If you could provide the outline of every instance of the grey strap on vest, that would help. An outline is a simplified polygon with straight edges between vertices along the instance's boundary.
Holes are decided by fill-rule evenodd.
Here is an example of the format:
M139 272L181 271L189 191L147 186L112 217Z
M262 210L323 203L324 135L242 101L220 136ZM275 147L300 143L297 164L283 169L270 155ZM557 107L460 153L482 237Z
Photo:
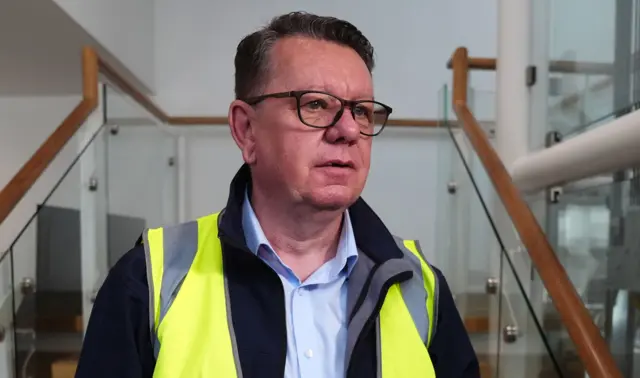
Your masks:
M412 272L412 268L408 259L404 258L389 259L380 265L371 274L374 264L370 260L366 254L360 254L357 262L347 282L348 287L347 300L347 307L349 310L349 323L347 329L347 343L345 353L347 362L349 361L357 340L364 328L368 319L372 316L377 309L377 305L382 295L384 295L386 283L393 277L404 272ZM364 298L359 307L354 310L354 298L359 296L365 286L365 281L369 282ZM403 294L403 301L407 301L407 297ZM426 309L421 313L426 317ZM423 294L421 298L427 298Z
M421 262L412 252L405 247L403 239L394 236L397 246L404 252L404 256L410 263L414 274L412 279L404 282L400 285L403 299L408 308L417 329L420 334L424 344L428 346L429 321L430 321L426 306L428 294L424 287L424 282ZM437 323L438 309L438 293L439 289L438 278L433 269L424 255L417 241L416 246L419 253L433 273L435 278L434 301L433 328L431 338L434 336Z
M368 277L375 264L364 253L360 253L357 263L348 279L347 312L349 316L349 322L347 335L346 356L349 361L358 336L362 330L365 322L369 317L374 309L382 290L381 286L391 277L402 272L413 272L412 278L400 284L401 294L424 344L428 347L429 323L429 316L426 306L428 293L425 289L421 262L412 252L405 247L402 239L396 238L397 245L404 255L402 259L391 259L385 262L377 268L372 277ZM434 271L435 280L434 315L434 327L437 320L438 294L437 276ZM369 278L370 278L369 288L361 305L356 309L356 301Z
M198 242L198 225L196 221L186 223L168 227L163 229L163 260L164 264L161 288L154 288L151 265L151 257L149 249L148 232L144 233L145 242L144 242L147 273L147 278L149 289L149 322L152 336L155 356L157 357L159 350L159 342L157 338L155 323L155 307L154 294L156 290L160 289L160 311L158 325L161 323L174 300L180 286L189 270L197 252Z
M434 337L438 328L439 310L439 293L440 285L439 278L434 268L424 254L422 249L418 240L415 240L415 244L418 252L431 270L433 274L434 278L434 301L433 328L431 336L432 341Z
M190 222L169 227L163 228L163 274L160 292L160 311L158 325L161 324L169 309L177 296L181 286L190 269L198 251L198 221ZM147 276L150 297L149 316L155 359L159 356L160 344L154 325L155 320L154 291L159 289L153 286L153 279L151 275L151 262L146 231L145 235L145 246L147 266ZM240 362L230 309L227 308L227 318L237 373L237 378L242 378L243 374L240 368ZM226 299L226 303L229 303L229 295L227 281L225 276L224 286ZM221 214L217 219L220 220Z

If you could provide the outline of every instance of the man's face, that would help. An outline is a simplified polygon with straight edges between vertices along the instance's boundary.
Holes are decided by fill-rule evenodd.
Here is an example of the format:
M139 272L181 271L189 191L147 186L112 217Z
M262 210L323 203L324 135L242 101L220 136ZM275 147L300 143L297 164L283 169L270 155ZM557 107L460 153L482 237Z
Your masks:
M328 128L312 128L302 123L298 115L296 98L269 98L255 106L251 127L255 143L252 153L244 153L245 159L251 165L254 182L268 195L290 201L296 204L303 203L322 210L336 210L348 207L359 197L363 189L369 172L372 137L362 135L360 125L355 121L350 109L346 108L342 116L335 125ZM263 94L300 90L316 90L326 92L347 100L373 99L373 85L371 76L363 60L352 49L330 42L300 37L291 37L277 41L270 54L271 69Z

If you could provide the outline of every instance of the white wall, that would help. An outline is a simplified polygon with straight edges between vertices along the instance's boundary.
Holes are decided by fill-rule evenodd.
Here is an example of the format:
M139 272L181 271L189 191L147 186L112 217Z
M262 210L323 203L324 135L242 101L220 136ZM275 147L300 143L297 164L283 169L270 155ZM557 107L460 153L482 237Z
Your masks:
M243 0L232 2L200 0L157 0L155 6L156 56L156 86L159 103L173 115L186 114L226 114L227 106L233 95L233 60L236 46L242 37L266 23L276 15L295 10L302 10L345 18L359 27L372 42L376 50L377 67L374 72L376 96L394 107L394 116L404 118L412 117L435 118L438 114L436 93L442 85L450 80L451 74L444 65L458 45L468 46L471 54L477 56L496 56L496 0L484 0L471 2L460 0L403 1L399 2L356 0L348 4L335 0L321 2L284 0L265 2L254 0ZM482 75L474 76L473 82L486 90L493 88L492 79L483 80Z
M149 88L153 90L155 78L154 61L154 0L53 0L101 44L114 55L129 69Z

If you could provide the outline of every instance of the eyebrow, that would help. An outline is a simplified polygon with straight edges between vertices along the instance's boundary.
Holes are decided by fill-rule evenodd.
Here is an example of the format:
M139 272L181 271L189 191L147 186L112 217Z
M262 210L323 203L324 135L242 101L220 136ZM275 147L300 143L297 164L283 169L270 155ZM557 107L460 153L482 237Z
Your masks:
M375 96L371 95L344 97L338 94L334 91L324 85L309 85L305 87L296 87L296 89L291 89L294 91L306 90L326 92L345 99L346 100L356 101L361 100L375 100Z

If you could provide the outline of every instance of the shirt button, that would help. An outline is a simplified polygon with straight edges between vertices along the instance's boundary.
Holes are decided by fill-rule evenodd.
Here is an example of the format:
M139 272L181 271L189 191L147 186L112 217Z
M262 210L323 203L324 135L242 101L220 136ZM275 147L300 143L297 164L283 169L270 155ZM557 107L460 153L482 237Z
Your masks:
M309 350L306 350L304 354L305 354L306 357L310 359L311 358L313 357L313 351L311 349L307 349Z

